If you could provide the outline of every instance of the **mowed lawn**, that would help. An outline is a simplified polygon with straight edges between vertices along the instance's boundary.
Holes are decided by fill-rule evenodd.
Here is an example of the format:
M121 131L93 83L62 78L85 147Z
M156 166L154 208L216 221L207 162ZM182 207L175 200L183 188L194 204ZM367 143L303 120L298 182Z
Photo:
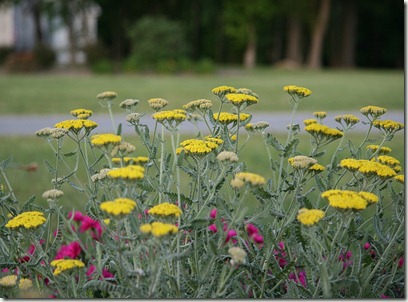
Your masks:
M216 96L211 93L212 88L223 85L233 86L237 88L249 88L259 95L260 101L257 105L250 107L251 111L286 111L290 110L288 103L289 97L282 90L283 86L292 84L306 87L312 90L312 95L304 101L298 110L341 111L349 110L354 112L367 105L376 105L395 110L404 110L404 70L327 70L319 71L299 70L293 71L268 68L257 68L252 70L221 68L215 74L201 75L185 74L177 75L128 74L102 75L93 75L84 73L70 74L56 72L40 74L0 74L0 115L9 114L33 114L68 113L71 109L82 108L90 109L96 112L107 112L97 103L96 96L100 92L110 90L118 93L117 102L130 98L141 100L138 110L148 113L149 109L146 101L150 98L159 97L167 99L170 103L168 109L175 109L192 100L204 98L216 101ZM116 105L114 112L123 112L120 108Z

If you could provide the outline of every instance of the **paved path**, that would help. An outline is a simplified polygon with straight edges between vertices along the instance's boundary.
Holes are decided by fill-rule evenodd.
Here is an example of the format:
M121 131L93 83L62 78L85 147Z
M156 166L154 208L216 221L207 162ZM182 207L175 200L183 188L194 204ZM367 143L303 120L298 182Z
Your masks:
M39 129L47 127L52 127L56 123L73 117L66 114L57 114L55 115L8 115L0 116L0 135L33 135ZM286 127L290 122L290 113L286 112L278 113L264 113L259 112L253 113L252 122L265 121L271 125L266 129L270 132L275 133L286 132ZM91 119L98 123L98 127L94 130L94 133L112 133L112 126L108 114L94 114ZM334 121L334 117L340 114L346 114L351 113L363 120L366 118L358 112L344 112L330 112L324 121L327 126L336 127L340 125ZM123 134L129 134L134 133L133 126L129 125L126 120L126 114L116 114L114 117L115 125L122 123ZM388 119L404 123L404 111L388 111L381 119ZM303 130L303 120L313 118L313 112L297 112L294 122L299 124ZM180 130L184 133L195 133L196 129L192 124L188 122L181 123ZM146 114L142 119L142 123L146 124L150 127L153 127L154 121L150 116L150 114ZM354 132L365 132L368 127L360 122L355 126ZM200 125L201 132L206 133L204 125Z

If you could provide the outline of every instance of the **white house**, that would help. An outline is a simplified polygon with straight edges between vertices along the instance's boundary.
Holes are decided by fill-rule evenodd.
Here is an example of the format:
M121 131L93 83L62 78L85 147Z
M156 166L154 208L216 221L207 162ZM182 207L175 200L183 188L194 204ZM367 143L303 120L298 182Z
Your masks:
M12 47L18 52L23 52L32 50L35 44L35 30L32 12L30 11L29 1L22 1L17 4L0 6L0 47ZM73 34L76 47L75 58L75 63L84 63L86 60L85 55L81 48L88 44L96 43L97 39L97 19L100 14L101 9L98 5L94 4L82 9L74 14L73 22ZM60 65L65 65L71 62L70 48L69 29L64 23L62 18L59 15L51 16L43 14L41 21L44 42L56 51L56 62Z

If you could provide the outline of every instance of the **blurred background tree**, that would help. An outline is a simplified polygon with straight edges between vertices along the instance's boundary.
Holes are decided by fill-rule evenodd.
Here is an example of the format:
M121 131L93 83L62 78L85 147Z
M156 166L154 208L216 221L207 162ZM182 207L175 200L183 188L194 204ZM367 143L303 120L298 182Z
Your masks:
M72 18L91 3L96 3L100 8L101 13L98 19L98 42L84 47L91 65L108 65L109 70L119 70L145 69L147 65L162 65L170 71L183 70L183 66L190 67L196 63L234 65L252 68L257 65L279 66L289 68L301 67L318 69L323 67L342 68L404 68L404 4L398 0L377 1L363 0L256 0L249 2L243 0L166 0L150 2L133 0L112 1L108 0L0 0L0 4L29 2L35 22L37 44L44 44L40 20L42 15L49 13L51 6L54 14L58 14L69 28ZM69 38L73 52L77 46L74 36ZM177 63L177 68L171 68L172 60Z

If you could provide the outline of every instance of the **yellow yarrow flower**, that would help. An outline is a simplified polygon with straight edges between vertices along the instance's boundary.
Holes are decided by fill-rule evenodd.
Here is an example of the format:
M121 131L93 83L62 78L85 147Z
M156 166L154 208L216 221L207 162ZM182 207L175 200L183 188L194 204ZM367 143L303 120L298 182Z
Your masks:
M251 95L239 93L227 93L225 97L229 102L238 107L239 107L244 104L247 106L258 103L258 98L255 97Z
M325 170L325 167L322 165L315 163L317 164L314 164L307 169L311 171L314 172L321 172Z
M315 119L307 119L303 121L305 126L307 126L313 124L317 124L318 121Z
M404 184L404 175L397 175L393 177L395 178L394 179L398 182L402 184Z
M73 116L79 119L86 119L92 116L93 112L91 110L85 109L75 109L70 112Z
M313 114L316 118L323 119L327 116L327 113L322 111L317 111L319 112L314 112Z
M298 211L297 220L301 222L303 225L307 226L311 226L317 223L325 216L324 211L315 209L309 209L303 208Z
M112 158L112 163L115 164L120 164L122 159L127 166L128 164L141 165L145 164L148 162L149 158L144 156L139 156L137 157L129 157L117 158L119 157Z
M302 98L310 96L312 92L311 90L306 88L294 85L283 86L283 90L289 94L289 95L294 96L294 95L298 97L299 99Z
M152 115L152 118L156 120L161 123L168 122L170 123L175 122L176 124L180 123L186 119L187 117L186 112L183 110L178 109L174 110L170 110L157 112Z
M181 209L177 206L176 205L166 202L157 205L148 210L148 214L152 215L163 216L172 216L179 217L182 213Z
M381 163L389 166L393 168L394 167L399 165L400 163L400 161L395 158L391 156L385 155L381 155L376 158L376 162L377 161Z
M360 111L361 113L366 116L373 116L371 117L377 118L387 112L387 109L382 107L374 106L370 106L372 105L361 108Z
M261 186L265 184L266 183L265 178L257 174L248 172L240 172L236 174L235 175L233 181L238 179L238 183L240 183L239 181L246 183L252 186Z
M369 203L377 203L379 199L378 196L370 192L361 191L357 193Z
M231 113L227 112L223 112L219 113L214 113L213 116L214 119L222 124L228 125L228 124L239 121L238 120L238 115L236 114ZM242 113L240 115L240 122L247 120L250 116L250 114Z
M59 259L51 262L50 265L56 268L53 273L56 276L65 271L77 268L82 268L86 265L81 261L79 260L69 259Z
M100 205L100 209L105 212L114 216L121 216L130 214L132 211L136 206L136 202L130 199L126 198L118 198L114 200L102 202Z
M153 222L150 224L145 224L141 225L139 229L142 233L147 234L151 233L154 237L160 238L168 235L177 233L178 229L175 225L166 223L158 222Z
M380 150L378 154L383 155L390 153L392 150L391 148L383 146L383 147L380 148ZM378 145L369 145L368 144L367 149L374 153L375 152L377 151L380 146Z
M131 180L129 181L135 180L139 180L144 178L144 173L145 169L141 166L135 165L128 165L128 166L111 170L107 172L107 176L114 179Z
M107 146L110 145L117 145L121 143L122 138L121 136L109 133L105 134L101 134L93 135L91 138L91 144L97 147Z
M392 134L400 130L404 129L404 124L402 124L402 123L390 120L376 120L373 122L373 126L384 132L388 134Z
M207 141L212 142L218 145L219 145L223 144L223 140L218 137L214 137L209 135L210 136L206 136L203 138Z
M342 124L343 121L347 127L353 126L359 122L359 118L351 114L346 114L344 115L339 115L335 117L335 121L341 124Z
M212 93L216 95L221 98L227 94L230 93L235 93L237 89L231 86L219 86L212 89Z
M357 192L345 190L329 190L322 193L321 196L329 201L329 205L339 210L362 210L366 208L368 204L367 200L357 193Z
M208 154L216 149L216 148L220 146L216 143L212 141L205 141L197 139L189 139L180 143L180 145L186 153L186 154L190 154L203 156Z
M325 139L332 140L337 139L343 136L343 132L333 128L329 128L328 126L316 123L311 123L313 124L310 124L305 127L305 131L309 133L317 139Z
M99 93L97 96L98 100L99 99L105 100L103 99L111 100L117 97L117 93L112 91L104 91L106 92Z
M373 176L375 175L382 178L388 178L393 177L397 174L396 173L393 169L388 166L374 161L364 160L359 160L360 164L361 164L358 170L362 174L367 177Z
M54 125L55 128L59 128L68 130L73 132L77 134L84 128L86 132L88 132L97 127L99 125L95 122L90 120L82 119L77 119L75 120L66 120L58 123Z
M40 226L46 222L46 218L45 218L43 213L38 211L31 211L27 212L24 212L9 220L5 227L12 229L16 229L21 227L27 229L32 229L36 228Z
M347 159L344 159L340 161L339 166L340 166L347 169L351 171L355 171L359 169L361 165L361 163L359 160L351 158Z

